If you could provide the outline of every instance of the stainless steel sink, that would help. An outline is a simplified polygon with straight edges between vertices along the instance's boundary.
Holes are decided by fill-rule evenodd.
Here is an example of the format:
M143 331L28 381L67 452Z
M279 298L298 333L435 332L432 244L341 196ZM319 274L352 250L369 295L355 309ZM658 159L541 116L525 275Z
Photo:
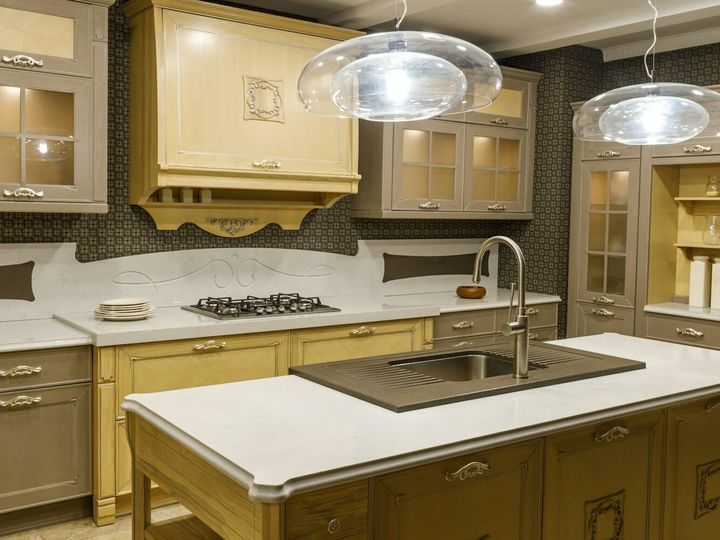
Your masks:
M445 354L417 359L394 361L389 362L390 365L433 377L445 381L469 381L513 374L514 369L512 360L488 353L472 353L458 352L450 355ZM537 368L530 366L531 370Z

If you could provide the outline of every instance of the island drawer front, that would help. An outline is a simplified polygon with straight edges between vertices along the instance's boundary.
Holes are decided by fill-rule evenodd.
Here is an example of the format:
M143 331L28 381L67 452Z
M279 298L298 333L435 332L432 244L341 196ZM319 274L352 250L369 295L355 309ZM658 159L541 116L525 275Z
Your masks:
M502 335L494 334L487 335L470 336L455 338L433 339L433 350L453 350L467 348L480 348L495 344Z
M6 353L0 354L0 392L51 385L91 381L91 353L89 347L72 347L70 348L46 349Z
M365 540L367 536L368 504L368 481L364 480L350 484L292 497L285 505L285 540L307 540L340 539Z
M0 464L4 464L0 486L0 515L4 512L90 494L90 415L91 383L82 384L0 393Z
M447 313L442 314L435 318L433 334L435 338L444 338L461 337L473 335L491 334L495 332L495 317L494 310L490 309L481 310Z
M577 336L585 336L606 333L616 333L633 336L634 332L634 310L626 308L606 307L578 302L576 305L576 332Z
M528 319L530 328L553 326L557 325L557 303L551 303L549 304L529 305L527 308ZM504 323L508 321L508 308L496 309L496 329L500 332ZM513 308L511 320L515 320L517 316L517 308Z
M707 321L690 318L686 318L650 313L646 313L646 337L661 340L684 344L694 345L702 347L720 349L720 322Z

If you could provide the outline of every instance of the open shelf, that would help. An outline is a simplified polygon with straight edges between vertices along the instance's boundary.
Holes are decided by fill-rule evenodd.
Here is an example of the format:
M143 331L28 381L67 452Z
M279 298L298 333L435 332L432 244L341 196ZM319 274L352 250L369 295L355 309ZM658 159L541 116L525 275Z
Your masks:
M715 197L701 196L684 196L682 197L674 197L674 200L678 202L720 202L720 197L716 196Z
M674 243L673 245L678 248L686 249L690 248L697 249L720 250L720 244L716 244L692 243Z

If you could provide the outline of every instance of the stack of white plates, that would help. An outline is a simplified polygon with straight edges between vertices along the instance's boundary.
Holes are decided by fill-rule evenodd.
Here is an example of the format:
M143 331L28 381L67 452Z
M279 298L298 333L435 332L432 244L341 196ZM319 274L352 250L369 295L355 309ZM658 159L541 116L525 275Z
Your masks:
M119 298L102 301L95 312L96 318L111 321L130 321L141 320L146 318L155 311L155 307L150 304L150 300L146 298Z

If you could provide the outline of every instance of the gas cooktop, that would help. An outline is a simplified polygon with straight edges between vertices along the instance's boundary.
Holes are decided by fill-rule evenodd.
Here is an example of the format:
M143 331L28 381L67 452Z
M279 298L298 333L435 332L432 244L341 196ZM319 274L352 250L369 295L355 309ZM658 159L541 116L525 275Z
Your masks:
M234 299L230 297L209 297L200 299L196 304L188 306L182 306L183 309L209 316L218 319L231 319L247 317L288 315L334 312L340 312L339 308L330 307L322 303L318 297L305 297L295 293L279 293L264 297L247 296L243 299Z

